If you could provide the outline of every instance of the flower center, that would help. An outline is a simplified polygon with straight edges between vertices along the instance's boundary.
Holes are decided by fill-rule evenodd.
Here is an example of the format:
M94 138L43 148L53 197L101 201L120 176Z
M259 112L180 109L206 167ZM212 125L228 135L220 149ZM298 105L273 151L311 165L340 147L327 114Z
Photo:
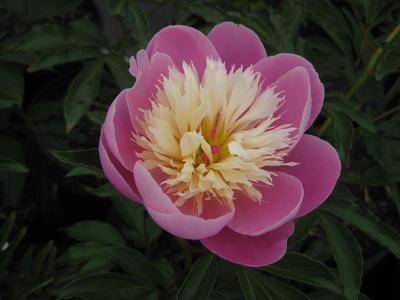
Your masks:
M194 67L184 63L182 72L174 68L170 70L168 77L164 77L152 103L151 108L143 111L143 117L139 119L132 138L143 150L136 155L143 160L147 169L159 168L167 175L167 179L162 183L167 193L172 195L176 205L180 206L191 200L197 208L197 213L202 214L203 201L214 200L219 201L232 208L236 192L241 191L254 201L261 201L261 194L256 187L257 183L272 185L273 172L267 167L295 164L283 161L293 141L292 133L295 129L288 124L280 125L275 124L279 117L276 112L284 99L270 87L261 91L259 74L253 72L252 68L227 71L224 64L220 61L208 59L201 81Z

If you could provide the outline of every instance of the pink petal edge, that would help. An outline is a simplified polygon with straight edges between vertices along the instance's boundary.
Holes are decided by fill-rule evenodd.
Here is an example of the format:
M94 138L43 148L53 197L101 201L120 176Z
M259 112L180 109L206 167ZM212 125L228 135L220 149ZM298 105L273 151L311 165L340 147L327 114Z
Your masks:
M139 196L138 197L138 192L133 179L133 174L124 168L119 162L113 155L108 146L103 130L102 131L99 143L99 152L100 160L104 173L107 178L113 185L116 189L126 197L138 203L142 202Z
M139 160L135 165L134 170L134 178L140 194L142 197L144 205L154 221L167 231L174 235L187 239L202 239L217 234L232 218L234 214L234 210L222 215L214 218L206 219L196 216L184 214L175 206L169 196L162 191L160 185L143 165Z
M310 118L305 129L307 130L315 120L322 109L324 97L324 87L321 82L317 73L311 63L299 55L287 53L283 53L272 56L270 56L259 61L254 67L254 71L261 73L264 86L268 86L290 70L298 66L304 67L307 71L309 76L311 89L312 106L311 109Z
M295 67L283 75L276 81L269 86L274 88L275 92L284 97L284 101L278 110L275 115L281 117L273 124L280 125L289 124L298 130L291 133L291 136L297 141L291 146L294 147L301 137L306 129L310 116L311 102L309 77L305 68L301 67Z
M255 32L245 26L231 22L223 22L214 26L207 36L213 44L218 52L222 60L225 64L228 70L234 65L237 69L241 66L246 68L256 63L267 56L266 51L261 41Z
M202 244L212 252L217 255L231 262L250 267L257 267L269 265L277 261L283 257L287 249L287 240L289 236L293 234L294 228L293 220L274 230L256 237L240 234L226 227L222 231L215 235L201 240Z
M163 77L168 75L170 68L174 66L172 59L167 54L155 53L151 58L148 63L144 63L140 66L140 70L138 70L136 82L132 88L127 90L126 97L126 101L131 121L131 124L136 124L137 120L142 114L142 110L148 109L151 105L151 101L155 98L157 87L161 86L161 81ZM141 60L146 61L143 57ZM144 55L148 55L140 51Z
M260 203L250 199L245 195L239 192L235 200L235 214L228 226L234 231L241 234L254 236L258 236L275 229L281 226L294 218L300 208L303 198L303 188L301 182L295 177L284 173L276 172L276 176L273 177L273 186L262 185L258 189L262 194L262 199Z
M162 29L152 37L146 49L150 57L157 52L169 55L174 62L178 69L182 71L182 64L184 61L189 64L193 63L197 70L200 77L201 78L206 65L206 58L209 57L216 59L220 58L219 57L218 53L209 39L201 32L191 27L180 25L176 25L172 26L169 26Z
M108 109L105 121L102 127L102 131L106 138L109 147L115 157L128 171L132 172L134 163L137 159L135 152L137 145L132 140L132 133L133 129L128 110L126 100L126 95L128 90L125 89L119 94Z
M299 179L302 183L304 190L304 196L302 204L296 216L300 217L315 209L326 200L333 190L340 175L341 163L337 151L327 142L315 136L305 134L296 146L284 160L294 162L300 163L293 167L285 166L276 168L276 170L292 175Z

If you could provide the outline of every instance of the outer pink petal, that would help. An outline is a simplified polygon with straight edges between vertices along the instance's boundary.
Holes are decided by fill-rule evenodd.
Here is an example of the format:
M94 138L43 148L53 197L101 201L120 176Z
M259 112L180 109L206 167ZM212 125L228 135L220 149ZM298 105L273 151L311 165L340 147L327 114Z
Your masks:
M234 65L237 69L241 65L245 68L255 64L260 60L266 57L267 54L263 45L256 33L250 29L242 25L236 24L232 22L224 22L217 25L209 32L208 37L214 45L218 52L223 62L225 62L227 69Z
M116 98L108 109L105 121L102 127L102 131L106 138L108 146L116 159L129 171L132 172L134 163L137 159L135 151L131 151L137 146L132 140L132 132L133 128L128 111L126 99L127 90L123 90Z
M341 163L336 150L328 143L315 136L308 135L304 135L296 147L291 151L289 155L285 160L299 163L299 165L292 167L278 167L277 170L285 172L298 178L302 183L304 190L304 198L297 216L302 216L318 207L321 203L325 201L332 191L339 177L341 168Z
M306 127L307 130L312 124L322 109L324 96L324 87L320 81L317 73L313 67L312 64L302 57L294 54L283 53L277 55L268 57L263 59L256 64L254 68L256 72L260 72L265 86L269 85L275 81L284 74L297 66L303 67L307 70L310 80L312 103L310 118Z
M174 64L171 58L167 54L155 53L149 61L142 57L147 54L143 51L139 51L141 54L137 56L142 56L139 66L135 70L137 78L134 86L126 92L126 100L132 124L135 124L137 120L142 114L141 110L150 108L151 102L154 98L157 90L157 86L161 85L160 81L162 80L163 76L168 76L169 70Z
M200 76L202 76L206 63L206 57L219 58L218 53L211 42L204 34L197 30L186 26L176 25L166 27L159 31L150 41L146 49L150 57L157 52L166 54L170 56L178 68L182 71L182 64L184 61L190 64L193 62Z
M291 221L272 231L256 237L244 235L238 233L226 227L221 232L214 236L201 240L204 246L208 248L213 253L229 261L246 266L257 267L268 265L273 263L282 258L286 251L287 247L287 240L294 230L294 223Z
M303 197L303 188L301 182L296 178L290 175L284 173L276 172L278 175L273 177L273 186L262 185L258 188L262 195L261 204L254 201L243 194L238 194L235 200L235 214L233 219L228 225L231 229L241 234L257 236L273 230L281 226L294 218L299 210Z
M106 176L116 189L120 192L126 197L136 202L141 203L141 199L138 195L138 192L133 179L133 174L123 167L120 162L116 159L107 145L107 141L104 135L104 131L102 129L99 145L99 154L102 167Z
M136 162L134 169L134 176L139 192L142 197L144 205L154 221L167 231L174 235L188 239L202 239L217 234L232 218L235 212L225 210L223 214L212 218L207 219L189 214L182 213L173 203L170 198L162 190L160 186L145 167L140 162Z
M286 99L276 113L276 115L281 117L274 123L278 125L286 124L290 124L293 126L290 126L298 129L292 133L292 137L297 136L297 141L300 139L306 129L309 119L311 106L310 85L308 73L304 67L295 67L279 78L278 80L271 84L271 86L275 87L275 92L277 92Z

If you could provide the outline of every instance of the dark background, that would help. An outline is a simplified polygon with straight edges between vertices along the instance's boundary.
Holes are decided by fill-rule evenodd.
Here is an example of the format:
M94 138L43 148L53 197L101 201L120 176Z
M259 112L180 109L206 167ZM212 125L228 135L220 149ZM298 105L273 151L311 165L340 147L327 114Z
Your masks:
M173 299L179 290L179 299L191 299L190 290L196 291L197 282L211 299L384 299L400 299L400 250L399 227L400 197L398 184L400 180L400 78L400 2L394 1L357 0L351 1L178 1L0 0L0 221L3 225L0 234L0 291L1 299L81 299ZM272 269L252 270L238 267L213 257L198 243L174 238L156 226L141 207L120 196L107 182L101 171L96 150L101 126L108 106L121 89L131 87L134 82L128 72L128 58L146 45L154 33L168 24L186 24L207 33L214 25L226 19L247 25L259 35L270 55L282 52L298 53L313 63L325 86L326 96L324 110L310 132L331 142L339 152L343 167L339 184L327 203L316 212L297 221L296 232L289 245L290 251L302 254L295 263L283 259L278 267L299 274L300 279ZM297 264L308 263L311 258L321 262L323 270L333 270L337 292L322 287L309 278L322 278L317 271L301 269ZM349 243L342 243L327 234L323 220L332 220ZM137 274L129 267L153 269L149 274ZM110 250L111 245L121 247L128 251ZM276 281L286 285L277 290ZM242 276L250 278L248 286ZM144 288L140 292L131 287ZM125 284L133 289L124 290Z

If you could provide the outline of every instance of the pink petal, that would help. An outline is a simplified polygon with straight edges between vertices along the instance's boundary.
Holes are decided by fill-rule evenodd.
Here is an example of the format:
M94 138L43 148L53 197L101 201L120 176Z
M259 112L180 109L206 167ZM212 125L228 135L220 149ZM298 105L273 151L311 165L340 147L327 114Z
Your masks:
M140 62L141 60L140 66L135 66L139 69L135 69L137 78L135 84L131 89L127 90L126 97L127 104L132 125L135 124L137 120L142 114L141 110L150 108L151 103L150 100L154 100L155 95L157 90L157 86L161 85L160 81L162 80L163 76L168 76L169 70L174 64L171 58L167 54L155 53L147 64L145 58L141 57ZM144 51L139 51L140 55L141 56L145 55Z
M317 73L313 67L312 64L302 57L294 54L284 53L264 58L255 65L254 70L261 73L265 86L268 86L290 70L298 66L304 67L308 73L310 81L312 104L310 118L306 127L307 130L312 124L322 109L324 96L324 87L320 81Z
M142 49L138 51L136 58L132 56L129 61L130 65L129 71L133 77L140 77L142 70L143 70L148 67L149 62L149 58L147 53L146 50Z
M216 59L220 57L213 45L204 34L197 30L186 26L177 25L175 26L168 26L159 31L150 41L146 49L150 57L157 52L166 54L170 56L178 68L178 69L182 70L182 63L184 61L190 64L193 62L201 78L206 64L206 58L211 57Z
M291 124L291 127L298 129L291 133L292 137L297 136L296 141L300 139L306 129L309 120L311 107L310 86L309 77L305 68L301 67L295 67L279 78L279 79L270 85L275 88L275 92L279 93L285 99L283 103L276 113L276 116L281 116L275 123L276 125Z
M284 160L288 161L300 163L293 167L277 167L276 169L292 175L298 178L302 183L304 190L304 198L297 216L300 217L315 209L326 200L331 193L340 175L341 165L337 152L329 143L324 141L317 137L309 135L304 135L297 145Z
M195 216L191 214L185 214L174 205L170 197L162 191L160 185L154 178L147 169L145 169L141 162L136 162L134 169L134 178L140 194L142 197L144 205L154 221L167 231L174 235L188 239L201 239L217 234L232 218L235 212L219 209L223 213L217 216L211 214L204 217Z
M137 146L132 139L132 133L133 129L127 107L126 98L127 90L123 90L116 98L108 109L105 121L102 127L102 131L106 138L108 146L114 156L119 162L119 163L129 171L132 172L134 163L137 159L135 152Z
M241 65L245 68L255 64L260 60L267 56L264 46L255 32L248 28L242 25L236 24L232 22L224 22L217 25L209 32L208 37L214 45L227 68L229 70L231 66L236 66L238 69Z
M116 159L109 148L107 144L106 138L102 129L99 145L99 154L102 167L104 171L105 175L115 188L126 197L139 203L143 202L138 195L138 192L133 179L133 174L123 167L120 162Z
M277 261L283 257L287 248L287 240L289 236L293 234L294 228L294 223L291 221L274 230L257 237L240 234L226 227L222 231L215 235L205 239L201 240L204 246L208 248L213 253L229 261L239 264L252 267L258 267L271 264Z
M273 186L261 185L258 189L262 194L262 199L260 203L250 199L245 195L240 193L237 196L234 203L235 207L235 214L233 219L228 225L231 229L241 234L254 236L258 236L271 231L281 226L291 220L295 217L301 205L303 197L303 188L301 182L296 178L290 175L284 173L276 172L277 176L273 176Z

